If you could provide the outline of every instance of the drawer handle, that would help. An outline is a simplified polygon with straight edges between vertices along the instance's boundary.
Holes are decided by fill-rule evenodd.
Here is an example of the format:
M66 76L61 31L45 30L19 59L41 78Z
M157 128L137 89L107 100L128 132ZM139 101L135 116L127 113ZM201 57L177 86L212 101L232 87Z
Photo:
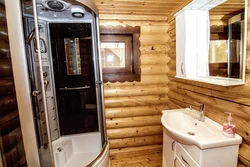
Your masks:
M182 154L181 157L182 159L189 167L190 165L184 158Z
M173 141L172 144L172 151L174 151L174 145L175 141Z
M176 163L177 157L175 157L174 162L174 167L176 167Z
M182 62L181 67L181 72L183 76L184 74L183 65L184 65Z

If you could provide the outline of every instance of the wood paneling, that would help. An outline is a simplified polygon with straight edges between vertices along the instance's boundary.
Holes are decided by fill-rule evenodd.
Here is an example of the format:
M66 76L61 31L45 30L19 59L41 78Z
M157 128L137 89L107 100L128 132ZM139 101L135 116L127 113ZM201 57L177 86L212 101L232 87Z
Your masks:
M3 158L4 166L27 166L25 156L22 138L19 119L15 89L14 85L13 74L10 57L10 53L7 28L6 24L6 20L5 9L3 5L4 4L1 0L0 9L0 141L1 155Z
M104 87L106 114L106 118L107 132L110 143L111 166L161 166L162 133L161 116L161 110L168 108L167 103L169 99L167 95L169 91L167 84L169 81L167 74L169 70L167 64L170 59L166 53L169 49L169 47L166 43L169 38L167 31L169 25L165 22L132 21L126 21L122 20L118 21L110 20L100 21L102 25L111 25L115 26L119 25L126 26L140 26L141 30L140 41L141 45L140 49L141 53L140 61L141 61L141 82L126 82L122 83L118 82L114 83L105 83ZM136 2L129 1L131 4Z
M174 13L175 9L180 7L187 0L170 1L172 0L147 0L143 1L139 0L94 0L99 10L100 14L100 19L117 20L130 20L147 21L151 20L152 21L166 21L169 14Z
M206 111L205 115L212 119L221 124L225 122L227 115L223 112L232 112L233 116L237 129L237 133L242 136L243 142L240 147L239 154L239 162L238 167L246 167L250 166L250 151L249 153L250 145L250 90L250 74L248 70L246 71L246 81L245 85L240 86L224 87L194 81L190 81L181 79L176 79L175 76L176 72L175 68L176 54L175 24L175 20L173 16L170 16L169 23L170 27L168 32L170 37L168 44L170 46L170 50L167 52L171 59L168 64L170 70L168 73L168 77L170 81L168 84L170 91L168 94L169 99L168 103L168 107L172 109L177 108L183 108L191 106L196 109L199 109L199 104L202 103L206 105ZM248 61L250 58L250 40L249 36L250 32L249 25L248 23L247 56ZM235 3L241 0L229 0L228 4L232 2ZM246 68L249 69L250 64L248 62ZM220 11L214 11L214 15L215 14ZM225 7L223 11L227 11ZM247 15L250 16L250 11ZM230 11L231 9L227 10Z

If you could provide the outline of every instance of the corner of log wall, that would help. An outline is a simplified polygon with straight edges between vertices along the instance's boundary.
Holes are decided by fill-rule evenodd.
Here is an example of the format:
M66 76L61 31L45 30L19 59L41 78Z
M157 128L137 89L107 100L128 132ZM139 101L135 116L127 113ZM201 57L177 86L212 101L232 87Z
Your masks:
M167 53L171 59L168 63L169 70L168 75L169 82L168 85L169 90L168 97L169 98L168 105L169 109L184 108L191 106L194 108L198 109L200 103L206 104L206 116L212 119L221 124L225 123L226 117L225 112L232 112L233 114L234 121L236 125L236 132L243 137L243 143L240 145L238 167L250 167L250 92L250 65L249 61L250 57L250 24L248 24L247 47L246 77L246 81L245 85L239 86L225 87L202 83L194 81L189 81L175 78L176 72L176 37L175 20L174 16L170 17L169 18L168 22L170 26L168 33L170 37L168 41L168 45L170 46L170 50ZM248 23L250 23L250 12L248 9ZM250 4L248 8L250 9Z

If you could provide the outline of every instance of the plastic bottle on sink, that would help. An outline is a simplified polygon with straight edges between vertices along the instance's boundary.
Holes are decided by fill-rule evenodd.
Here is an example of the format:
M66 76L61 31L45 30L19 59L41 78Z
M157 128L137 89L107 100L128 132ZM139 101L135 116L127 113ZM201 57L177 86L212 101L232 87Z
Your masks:
M223 130L222 134L228 137L234 137L235 135L235 129L236 127L234 123L233 125L233 122L232 113L227 112L225 113L230 115L228 116L226 121L223 125Z

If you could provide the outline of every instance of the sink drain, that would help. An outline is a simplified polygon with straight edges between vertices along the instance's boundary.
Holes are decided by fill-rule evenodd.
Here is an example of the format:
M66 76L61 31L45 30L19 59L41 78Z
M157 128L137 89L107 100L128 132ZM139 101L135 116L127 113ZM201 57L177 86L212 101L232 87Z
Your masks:
M187 132L188 134L194 136L196 134L192 132Z

